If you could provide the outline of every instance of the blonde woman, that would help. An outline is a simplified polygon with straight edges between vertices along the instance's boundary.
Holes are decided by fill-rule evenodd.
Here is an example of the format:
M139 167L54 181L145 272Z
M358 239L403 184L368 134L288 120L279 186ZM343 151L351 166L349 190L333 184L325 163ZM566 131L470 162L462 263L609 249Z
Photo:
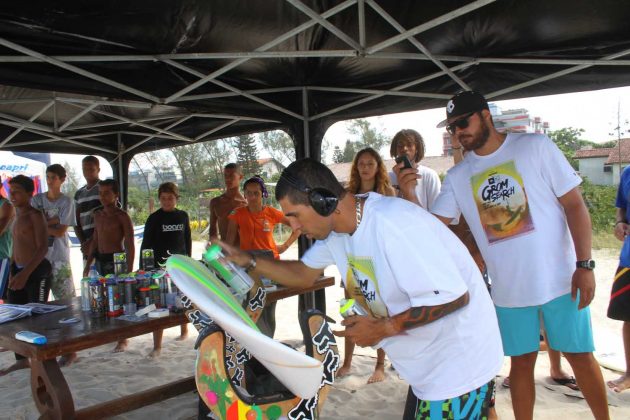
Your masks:
M355 157L352 164L348 191L354 194L361 194L370 192L374 192L388 196L396 196L395 191L391 185L388 174L382 159L378 153L372 148L365 148L358 152ZM377 349L377 362L373 373L368 380L368 383L382 382L385 378L384 364L385 358L385 352L381 349ZM345 343L344 363L337 373L338 378L347 375L350 371L355 343L346 338ZM345 298L350 297L346 289Z

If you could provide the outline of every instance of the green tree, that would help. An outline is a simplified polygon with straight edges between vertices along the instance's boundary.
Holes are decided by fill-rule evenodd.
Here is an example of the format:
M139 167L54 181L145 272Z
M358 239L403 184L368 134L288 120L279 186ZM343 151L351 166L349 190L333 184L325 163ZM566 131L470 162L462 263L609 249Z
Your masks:
M286 165L296 160L296 152L294 143L290 136L283 131L279 130L274 130L261 133L258 134L258 138L263 147L271 156L271 157Z
M351 122L347 128L347 132L353 136L354 136L355 147L356 151L368 147L370 147L380 153L381 148L388 143L388 140L383 132L374 127L367 119L356 119Z
M182 175L183 182L183 186L197 191L208 185L208 178L206 174L206 170L208 166L208 161L207 152L204 146L200 143L195 143L176 147L169 149L173 155Z
M617 140L611 140L606 142L600 143L593 143L592 146L597 149L600 148L612 148L617 147Z
M343 163L344 161L344 155L339 146L337 144L335 147L334 145L333 158L333 162L336 163Z
M549 136L563 153L572 166L576 169L578 168L578 162L574 158L575 152L581 148L581 147L590 143L580 138L584 130L571 127L568 127L550 132Z
M261 168L258 162L258 153L254 137L251 135L244 135L236 137L235 144L237 151L237 161L242 167L243 172L246 178L250 177L261 172Z
M78 189L81 179L79 175L72 165L71 165L66 161L63 165L66 171L66 179L62 186L62 192L66 195L72 198Z
M342 162L352 162L357 151L357 147L356 143L350 140L347 140L343 151L343 158Z
M223 187L223 167L229 162L232 157L232 149L230 143L221 139L202 143L202 144L207 153L208 163L207 167L209 183L206 187L219 188Z
M592 228L594 232L610 232L614 229L615 212L616 210L614 205L617 191L616 186L606 186L594 185L585 178L581 185L582 195L589 211L592 224Z

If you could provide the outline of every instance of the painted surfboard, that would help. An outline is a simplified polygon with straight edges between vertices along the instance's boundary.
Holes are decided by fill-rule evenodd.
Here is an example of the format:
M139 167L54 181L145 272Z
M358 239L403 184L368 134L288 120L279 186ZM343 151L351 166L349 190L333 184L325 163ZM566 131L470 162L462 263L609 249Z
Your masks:
M175 284L200 310L204 312L225 331L233 337L244 347L295 395L305 399L309 399L316 395L320 386L323 370L323 366L321 362L289 347L262 334L230 291L211 271L200 262L186 256L178 255L173 255L166 261L166 269Z

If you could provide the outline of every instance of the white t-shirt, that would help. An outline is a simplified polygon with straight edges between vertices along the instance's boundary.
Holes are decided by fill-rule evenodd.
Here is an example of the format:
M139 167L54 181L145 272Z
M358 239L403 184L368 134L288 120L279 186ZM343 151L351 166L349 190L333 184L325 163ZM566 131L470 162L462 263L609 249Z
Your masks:
M332 232L326 240L317 241L302 258L302 262L312 268L322 269L333 264L337 266L351 295L367 306L375 317L395 316L413 307L433 306L452 302L468 291L470 296L469 304L438 320L383 340L379 344L385 351L401 377L410 384L417 398L428 400L439 400L455 397L475 389L490 381L501 368L503 353L495 311L479 271L464 245L436 218L418 206L402 199L370 193L364 207L362 221L353 235Z
M417 165L417 172L421 177L417 180L417 184L415 189L417 198L422 208L429 210L431 210L434 202L440 193L441 183L439 176L435 170L422 165ZM396 174L393 172L389 172L389 175L392 185L398 185Z
M544 135L530 134L509 134L498 150L488 156L480 156L473 152L467 154L463 161L448 171L441 192L432 209L432 213L449 218L458 218L461 212L468 223L486 263L492 282L492 295L495 305L503 307L523 307L543 304L569 292L576 259L574 245L567 225L565 213L558 199L581 183L581 179L552 141Z
M43 211L47 220L54 217L59 217L60 224L70 226L76 226L76 220L74 201L69 197L62 194L56 201L50 201L45 193L41 193L34 196L31 200L31 204L35 208ZM70 262L70 257L69 236L67 232L61 237L49 237L49 243L48 252L46 258L51 262Z

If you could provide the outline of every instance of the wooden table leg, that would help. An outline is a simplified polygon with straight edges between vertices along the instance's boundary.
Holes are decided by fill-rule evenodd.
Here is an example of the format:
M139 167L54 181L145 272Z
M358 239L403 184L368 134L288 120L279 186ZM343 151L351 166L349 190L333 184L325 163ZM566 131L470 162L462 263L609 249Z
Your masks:
M56 360L52 359L43 361L31 359L31 388L34 401L43 419L57 420L74 418L75 411L73 399L70 390L63 374Z

